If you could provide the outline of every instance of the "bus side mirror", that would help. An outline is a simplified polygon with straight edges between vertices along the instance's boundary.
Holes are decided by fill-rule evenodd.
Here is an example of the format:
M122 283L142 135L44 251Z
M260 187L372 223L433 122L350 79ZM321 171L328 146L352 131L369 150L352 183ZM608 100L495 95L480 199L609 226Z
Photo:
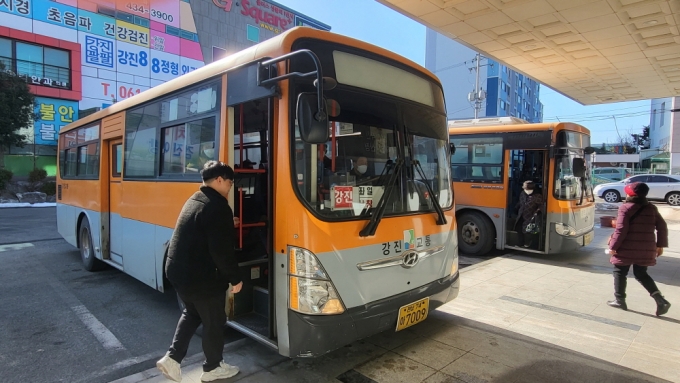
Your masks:
M589 146L584 148L584 152L587 156L588 155L595 153L596 149L593 147Z
M572 162L572 167L573 175L576 177L580 178L584 178L586 174L586 169L585 162L583 158L574 158Z
M317 93L302 93L298 96L297 109L297 120L301 138L304 142L312 144L319 144L326 143L329 139L329 120L325 111L319 110L317 100Z
M456 150L455 144L451 143L449 145L450 151L450 155L451 157L455 154Z

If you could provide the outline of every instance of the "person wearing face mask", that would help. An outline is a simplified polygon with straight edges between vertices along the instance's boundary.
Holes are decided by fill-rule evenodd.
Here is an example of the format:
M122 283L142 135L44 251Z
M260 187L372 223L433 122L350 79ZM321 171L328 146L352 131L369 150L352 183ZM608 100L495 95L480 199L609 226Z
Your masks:
M516 227L521 221L521 234L520 239L523 239L522 247L529 248L533 245L534 234L525 232L527 227L536 213L538 217L540 214L540 210L543 205L543 197L540 192L536 192L536 184L532 181L529 180L524 182L522 187L523 191L520 195L518 204L519 208L518 217Z
M371 177L368 170L368 161L366 157L358 157L353 167L350 172L351 175L355 176L356 182L361 184L361 181L365 181L370 179Z

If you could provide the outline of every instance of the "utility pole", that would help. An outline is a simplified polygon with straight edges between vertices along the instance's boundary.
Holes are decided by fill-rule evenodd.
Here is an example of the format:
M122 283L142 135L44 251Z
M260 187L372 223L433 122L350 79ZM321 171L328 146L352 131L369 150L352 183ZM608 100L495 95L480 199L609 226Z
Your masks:
M486 57L482 57L480 53L477 53L475 58L476 64L476 68L470 68L469 71L475 70L476 72L475 88L472 92L468 94L468 99L470 102L474 102L474 117L476 120L479 116L479 112L481 109L482 102L486 97L486 93L480 86L480 63L481 59Z

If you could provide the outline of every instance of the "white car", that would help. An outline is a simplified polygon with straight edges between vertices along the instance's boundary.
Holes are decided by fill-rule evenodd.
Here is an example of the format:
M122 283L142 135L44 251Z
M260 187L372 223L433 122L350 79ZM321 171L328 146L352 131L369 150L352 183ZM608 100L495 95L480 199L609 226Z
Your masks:
M610 203L618 202L625 198L624 188L628 183L639 182L644 182L649 186L650 190L647 197L650 200L665 201L672 206L680 206L680 176L674 175L644 174L646 175L636 175L617 182L606 183L595 186L593 190L594 194Z

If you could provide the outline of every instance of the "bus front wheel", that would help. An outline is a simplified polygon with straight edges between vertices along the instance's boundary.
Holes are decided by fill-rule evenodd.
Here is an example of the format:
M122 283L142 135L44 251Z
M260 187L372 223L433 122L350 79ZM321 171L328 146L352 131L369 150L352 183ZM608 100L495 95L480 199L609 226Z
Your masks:
M87 218L83 218L79 232L79 245L81 258L84 268L88 271L97 271L103 269L104 263L95 257L94 250L94 244L92 240L91 229Z
M492 224L488 219L479 213L468 212L462 214L457 218L458 228L458 240L460 251L465 254L470 255L483 255L489 252L493 247L495 237Z

